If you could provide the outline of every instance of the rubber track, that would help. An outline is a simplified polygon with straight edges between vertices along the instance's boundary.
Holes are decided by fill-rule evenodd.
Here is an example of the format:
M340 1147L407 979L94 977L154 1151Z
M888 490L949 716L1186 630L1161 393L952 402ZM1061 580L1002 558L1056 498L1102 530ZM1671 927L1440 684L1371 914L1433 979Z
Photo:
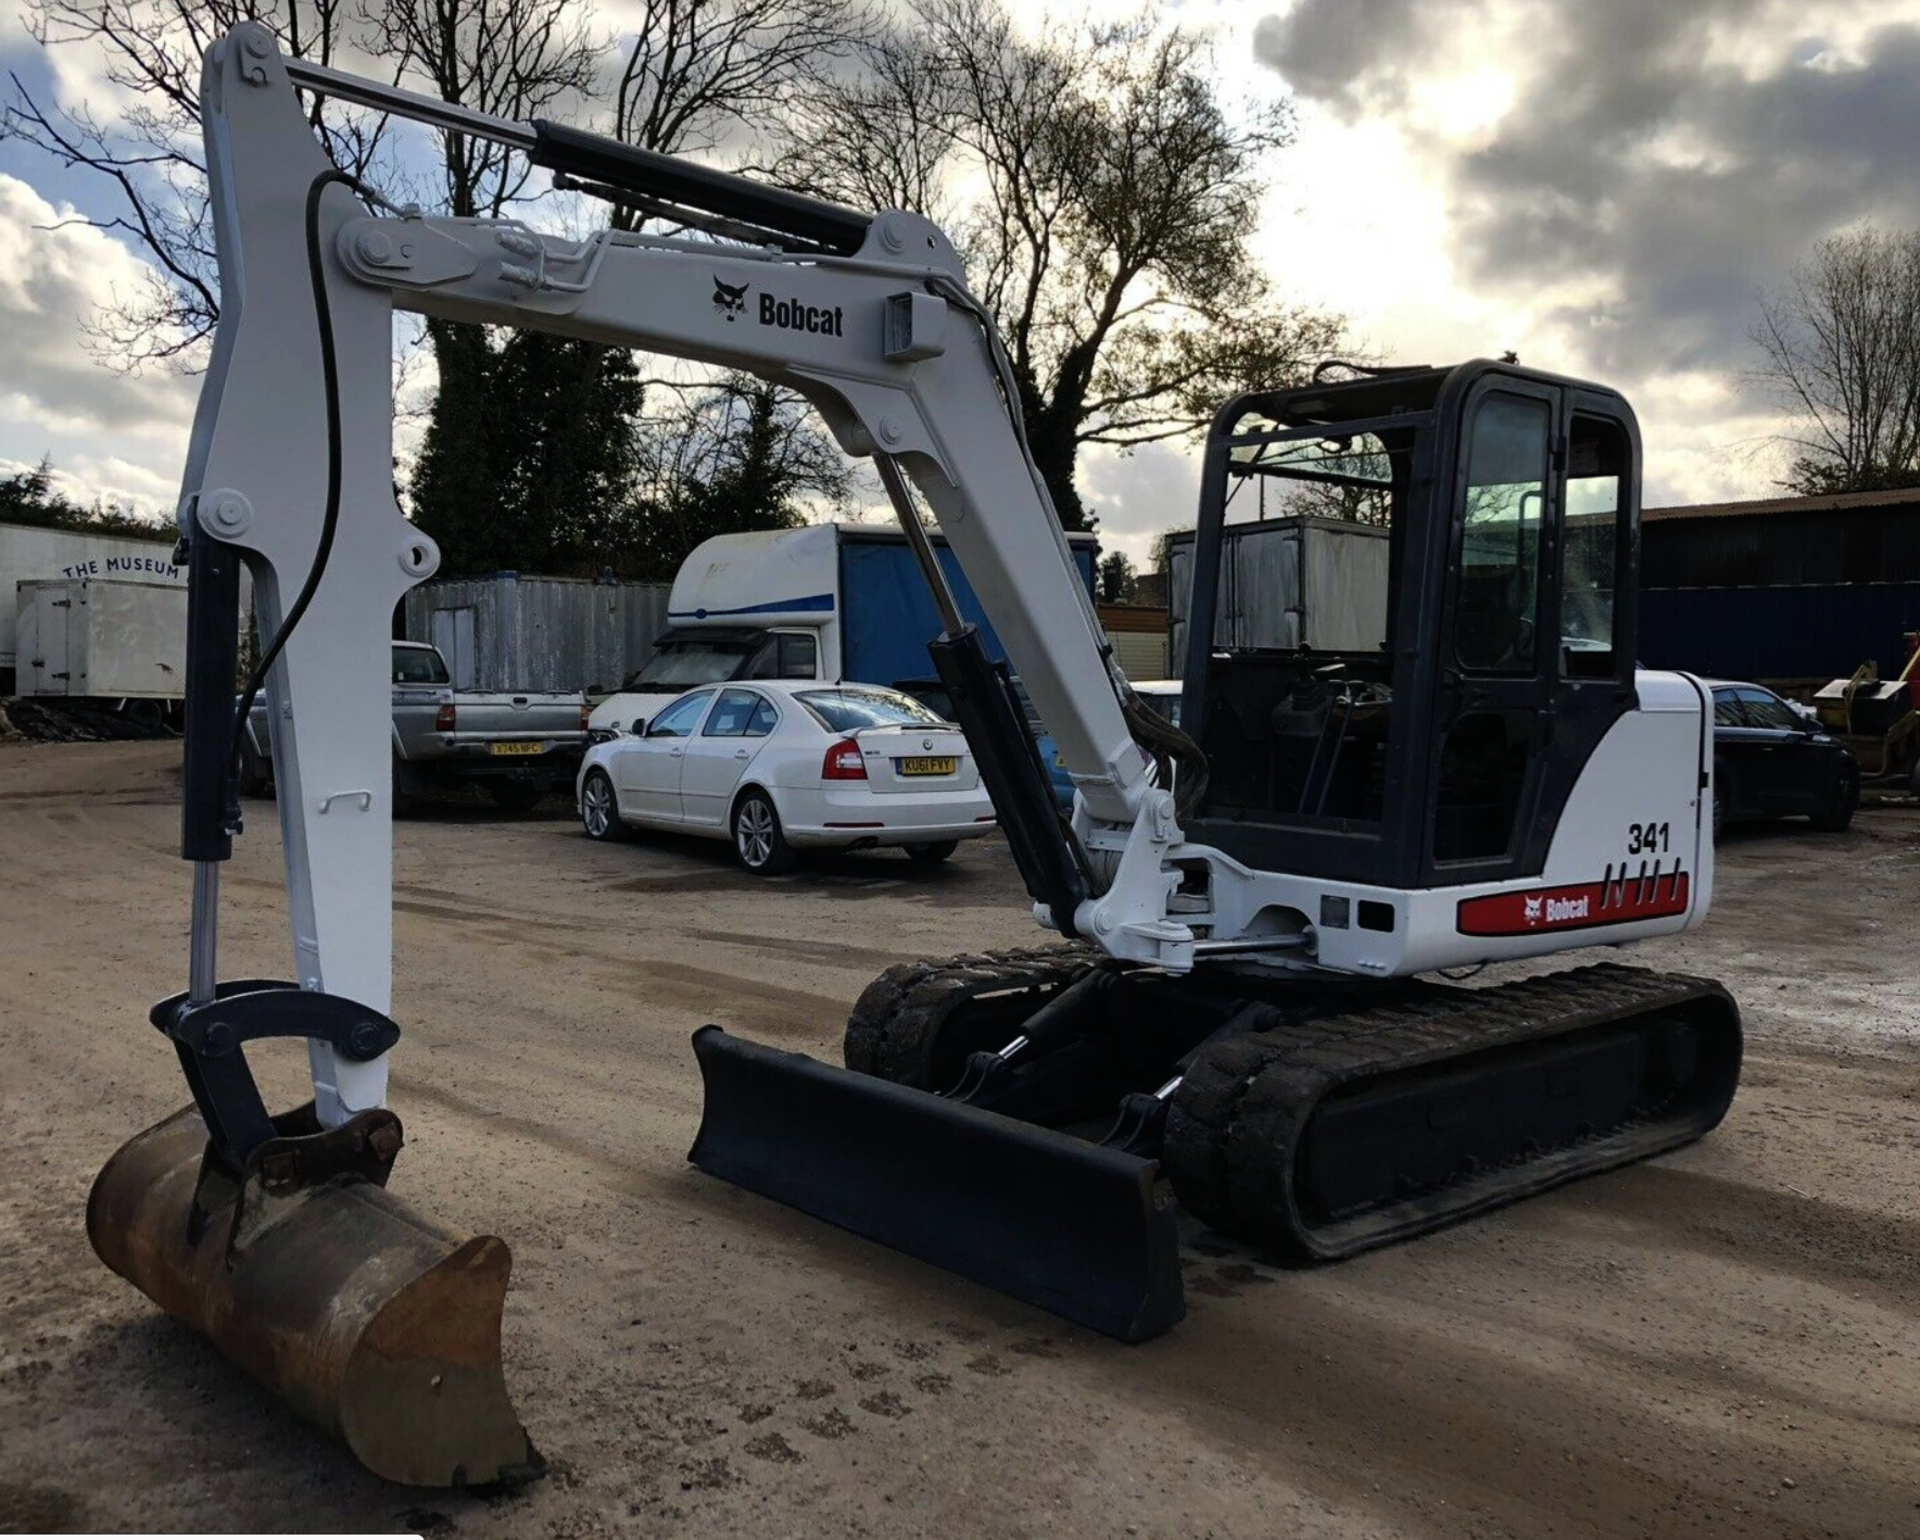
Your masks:
M1528 1043L1711 999L1722 1000L1737 1024L1737 1010L1723 988L1711 981L1607 964L1476 990L1419 985L1377 1007L1246 1034L1211 1044L1197 1055L1170 1107L1162 1164L1183 1207L1213 1227L1302 1260L1328 1260L1397 1241L1588 1173L1631 1162L1697 1138L1719 1122L1725 1103L1688 1118L1653 1117L1607 1130L1499 1171L1482 1171L1430 1192L1314 1228L1295 1202L1293 1163L1311 1115L1328 1094L1347 1084Z
M925 1090L943 1091L949 1087L926 1084L926 1068L940 1032L956 1013L984 995L1065 985L1094 963L1101 954L1095 948L1080 944L1014 949L897 965L886 970L860 995L850 1015L842 1048L847 1069Z

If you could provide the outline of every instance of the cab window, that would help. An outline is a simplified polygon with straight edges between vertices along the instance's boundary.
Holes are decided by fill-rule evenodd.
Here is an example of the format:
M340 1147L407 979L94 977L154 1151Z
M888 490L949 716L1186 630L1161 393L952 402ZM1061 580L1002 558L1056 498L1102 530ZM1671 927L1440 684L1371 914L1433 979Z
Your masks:
M711 692L701 692L681 699L658 714L646 731L647 738L684 738L691 735L700 717L712 699Z
M1561 623L1562 674L1568 678L1612 678L1616 672L1615 596L1628 543L1622 490L1629 467L1630 444L1623 428L1616 422L1575 414L1571 428L1562 562Z
M810 680L816 678L817 643L813 636L805 634L780 634L776 636L777 658L777 677L786 680Z
M1474 417L1469 452L1455 629L1456 656L1462 667L1476 672L1530 674L1535 671L1539 557L1545 502L1551 416L1547 402L1496 393L1485 398Z
M761 644L748 669L737 677L752 679L812 680L817 677L817 639L810 633L773 633Z

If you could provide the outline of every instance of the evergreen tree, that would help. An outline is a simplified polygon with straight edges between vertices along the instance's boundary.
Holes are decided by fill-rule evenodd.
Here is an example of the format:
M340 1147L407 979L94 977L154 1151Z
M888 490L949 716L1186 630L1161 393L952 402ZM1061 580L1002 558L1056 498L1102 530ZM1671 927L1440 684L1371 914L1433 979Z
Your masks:
M51 458L43 456L34 469L0 477L0 522L67 529L90 533L152 538L168 536L172 529L158 520L142 518L127 507L94 504L89 507L76 502L54 488Z
M439 390L412 484L412 516L441 545L444 574L474 574L506 569L587 574L620 564L640 490L635 424L643 391L633 357L623 350L530 332L510 332L494 338L480 327L435 323L435 352L440 364Z

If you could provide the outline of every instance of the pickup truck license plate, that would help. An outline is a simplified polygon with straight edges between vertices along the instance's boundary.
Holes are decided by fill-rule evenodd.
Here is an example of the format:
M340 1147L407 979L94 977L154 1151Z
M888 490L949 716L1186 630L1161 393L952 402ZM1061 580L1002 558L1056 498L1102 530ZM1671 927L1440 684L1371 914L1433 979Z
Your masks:
M495 742L489 745L489 751L493 756L537 755L543 752L545 744L538 742L520 741L518 742Z
M952 775L956 772L957 762L956 757L913 757L896 761L901 775L906 776L919 776Z

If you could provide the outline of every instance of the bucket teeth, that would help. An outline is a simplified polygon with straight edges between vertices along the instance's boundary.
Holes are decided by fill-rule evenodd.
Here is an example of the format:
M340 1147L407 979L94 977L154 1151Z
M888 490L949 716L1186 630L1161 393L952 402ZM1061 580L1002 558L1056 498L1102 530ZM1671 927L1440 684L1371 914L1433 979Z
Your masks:
M203 1172L206 1128L191 1106L130 1140L102 1168L88 1200L88 1235L100 1259L169 1313L193 1327L301 1415L339 1438L371 1472L398 1483L434 1487L512 1483L538 1474L543 1465L511 1405L501 1363L501 1314L511 1266L509 1248L495 1236L464 1237L402 1203L365 1174L351 1174L307 1185L290 1184L251 1167L240 1178Z

